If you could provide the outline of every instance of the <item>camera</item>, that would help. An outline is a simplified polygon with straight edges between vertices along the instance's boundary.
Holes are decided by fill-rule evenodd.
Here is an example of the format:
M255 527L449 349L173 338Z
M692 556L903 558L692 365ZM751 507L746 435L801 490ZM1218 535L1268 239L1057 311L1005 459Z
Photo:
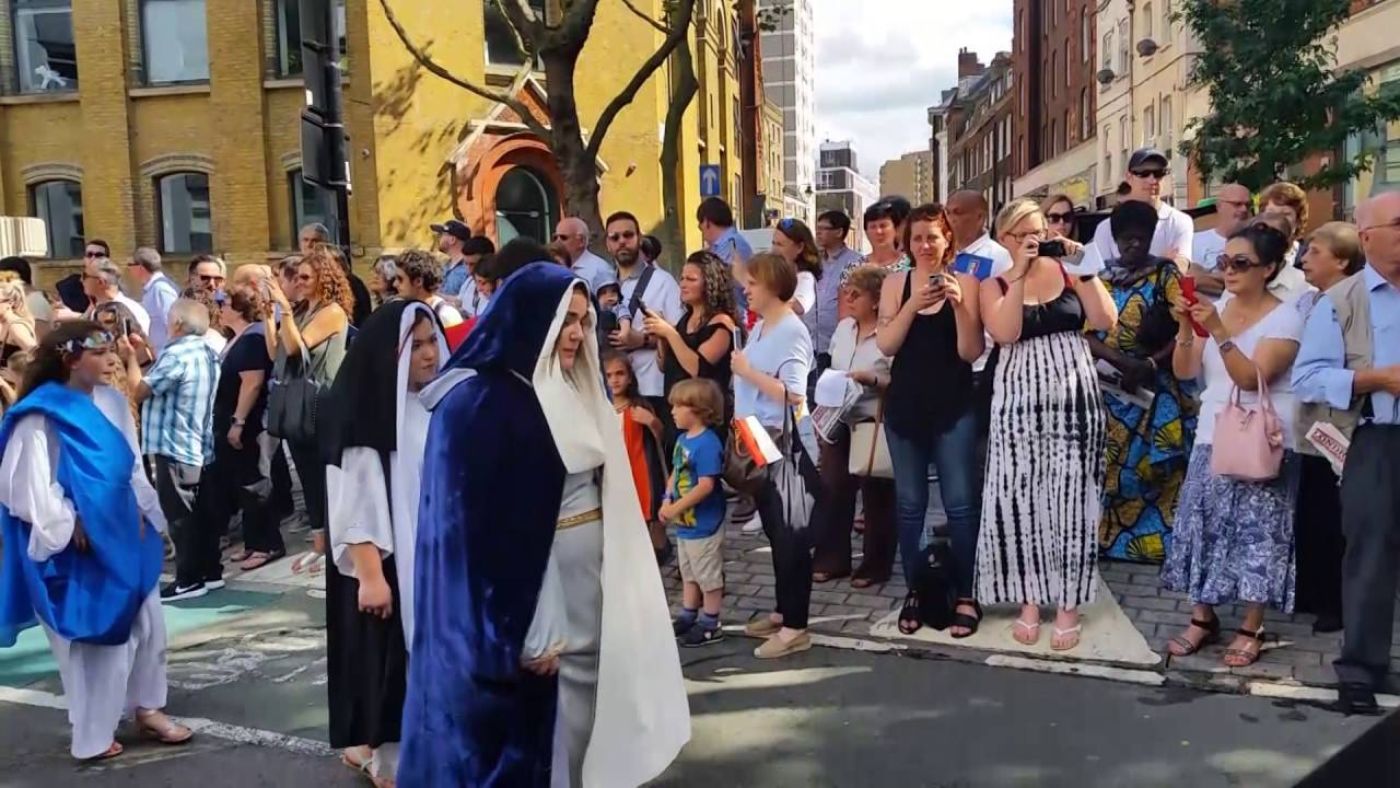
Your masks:
M1057 258L1063 258L1068 255L1068 251L1063 241L1057 240L1039 242L1037 256L1042 257Z

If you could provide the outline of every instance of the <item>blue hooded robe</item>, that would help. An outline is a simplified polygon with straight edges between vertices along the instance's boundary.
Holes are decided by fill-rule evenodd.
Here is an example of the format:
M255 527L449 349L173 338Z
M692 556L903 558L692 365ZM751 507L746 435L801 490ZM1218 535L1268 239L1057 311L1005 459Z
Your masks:
M531 264L509 277L497 292L472 333L449 362L443 375L476 372L452 386L433 409L423 469L417 544L415 631L412 645L398 782L405 786L549 786L554 748L557 678L531 675L521 668L523 646L533 618L554 537L566 473L544 415L529 383L550 330L550 320L575 278L568 270L552 264Z
M0 446L7 446L16 424L30 413L45 416L51 433L58 438L57 482L73 505L91 546L84 553L71 546L42 562L31 561L27 552L31 526L0 505L0 529L5 547L0 572L0 647L13 646L20 631L41 622L65 640L98 645L119 645L127 642L137 613L158 582L163 560L163 540L155 527L142 519L131 482L135 457L121 431L106 418L90 397L58 383L45 383L13 406L0 424Z

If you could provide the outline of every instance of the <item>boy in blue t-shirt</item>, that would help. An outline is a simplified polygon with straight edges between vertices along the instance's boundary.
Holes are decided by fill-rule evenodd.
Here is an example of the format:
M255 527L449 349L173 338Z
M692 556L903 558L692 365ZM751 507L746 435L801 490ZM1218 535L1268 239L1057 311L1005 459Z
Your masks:
M723 594L723 524L726 513L725 496L720 483L723 471L723 444L712 428L723 419L724 403L719 387L712 380L692 379L676 384L668 398L679 434L673 454L673 469L667 493L659 512L660 520L677 524L678 562L683 584L682 611L673 622L674 633L685 647L696 647L718 642L724 638L719 619Z

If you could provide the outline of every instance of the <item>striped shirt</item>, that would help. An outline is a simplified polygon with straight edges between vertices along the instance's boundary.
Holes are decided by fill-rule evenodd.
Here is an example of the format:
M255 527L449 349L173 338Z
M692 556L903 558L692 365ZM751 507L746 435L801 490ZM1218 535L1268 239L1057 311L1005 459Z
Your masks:
M163 456L180 463L201 468L213 461L214 447L212 415L219 374L219 359L200 336L181 336L170 341L143 380L153 394L142 404L142 449L144 454Z

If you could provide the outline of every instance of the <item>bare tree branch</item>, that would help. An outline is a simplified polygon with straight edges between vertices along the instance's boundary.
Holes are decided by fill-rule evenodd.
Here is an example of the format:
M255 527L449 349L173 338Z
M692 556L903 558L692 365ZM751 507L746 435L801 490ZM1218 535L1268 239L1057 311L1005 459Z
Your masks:
M630 0L621 0L622 3L636 16L664 35L670 32L664 25L651 17L640 9Z
M621 92L606 106L592 130L588 146L588 155L596 157L610 127L620 112L633 101L641 88L657 70L685 40L690 30L697 0L680 0L672 18L667 36L661 45L641 66Z
M532 69L533 61L528 57L513 80L509 94L478 85L453 73L436 61L412 40L393 10L388 0L378 0L387 20L400 40L421 67L442 79L486 100L504 104L518 115L530 131L546 140L551 139L551 132L534 117L524 103L515 97L519 88Z

